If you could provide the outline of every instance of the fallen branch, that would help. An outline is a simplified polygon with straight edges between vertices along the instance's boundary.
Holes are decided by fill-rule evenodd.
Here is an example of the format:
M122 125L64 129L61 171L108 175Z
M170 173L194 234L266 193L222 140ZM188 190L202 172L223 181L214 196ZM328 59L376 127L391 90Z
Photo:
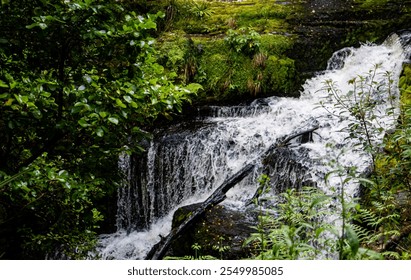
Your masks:
M311 128L295 134L290 136L286 138L279 144L276 146L283 146L287 145L290 141L300 136L303 136L307 134L310 134L319 128L319 126L314 126L316 127Z

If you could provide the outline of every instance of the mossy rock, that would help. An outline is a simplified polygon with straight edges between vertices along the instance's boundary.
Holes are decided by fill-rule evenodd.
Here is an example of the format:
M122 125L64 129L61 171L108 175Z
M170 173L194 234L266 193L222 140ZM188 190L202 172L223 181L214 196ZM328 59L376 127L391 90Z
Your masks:
M284 92L283 96L289 96L296 95L294 86L295 86L296 75L295 68L294 60L287 58L281 59L274 55L268 57L264 71L264 79L266 87L265 92L278 93Z
M214 258L233 259L241 259L250 257L253 251L252 246L243 246L244 242L250 235L253 231L252 227L256 224L256 217L249 216L242 212L231 210L221 205L217 205L205 213L203 217L197 221L173 243L167 257L182 257L199 255L200 256L213 256ZM174 214L172 228L178 227L199 205L200 204L193 204L178 209ZM197 253L192 248L195 243L200 248ZM219 252L218 248L224 248L223 252Z

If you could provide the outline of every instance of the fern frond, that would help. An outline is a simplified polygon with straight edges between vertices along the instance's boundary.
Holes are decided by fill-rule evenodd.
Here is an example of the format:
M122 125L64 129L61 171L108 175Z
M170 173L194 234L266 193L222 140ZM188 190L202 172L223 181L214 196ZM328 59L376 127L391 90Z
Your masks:
M365 240L366 240L370 233L367 229L359 225L355 224L350 224L351 228L354 230L358 237L361 243L362 242Z
M390 251L386 251L381 253L384 258L386 259L395 260L399 260L401 258L399 253Z

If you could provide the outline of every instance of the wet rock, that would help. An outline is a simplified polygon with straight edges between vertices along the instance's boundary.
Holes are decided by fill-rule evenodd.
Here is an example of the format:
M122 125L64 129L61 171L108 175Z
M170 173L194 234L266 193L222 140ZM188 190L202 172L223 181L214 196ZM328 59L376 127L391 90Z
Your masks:
M293 16L288 19L293 33L297 36L294 46L288 53L289 57L295 60L297 69L301 74L303 79L312 76L313 73L324 69L327 65L327 59L333 52L344 47L356 45L369 41L378 43L385 39L390 33L409 27L409 9L411 1L394 0L382 5L375 5L371 8L366 6L361 5L361 1L347 0L308 0L303 3Z
M204 256L211 256L218 259L243 259L251 256L252 252L251 246L244 246L244 241L249 237L251 233L255 231L252 227L256 225L257 219L254 213L246 213L229 209L223 205L217 205L210 210L199 220L192 226L175 241L168 252L168 256L177 257L194 256L198 254L199 257ZM175 228L200 205L194 204L179 208L175 213L173 219L172 227ZM198 252L196 253L192 246L195 244L199 246ZM222 253L218 249L224 248Z

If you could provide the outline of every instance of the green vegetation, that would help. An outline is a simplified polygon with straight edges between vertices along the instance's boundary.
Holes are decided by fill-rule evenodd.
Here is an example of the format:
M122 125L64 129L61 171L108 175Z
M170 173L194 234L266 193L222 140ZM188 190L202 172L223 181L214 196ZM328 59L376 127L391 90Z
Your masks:
M177 72L181 82L196 82L201 84L205 90L198 96L203 100L229 100L233 102L257 96L262 96L271 94L284 95L289 95L293 93L295 84L296 72L293 60L285 56L285 51L291 47L292 40L286 36L267 34L261 35L251 28L234 30L230 29L225 38L210 37L195 37L187 38L183 32L164 33L159 44L160 60L168 70Z
M53 258L58 251L59 257L74 258L84 258L94 246L96 232L109 206L105 203L115 192L120 180L116 170L118 157L121 153L139 152L142 148L133 143L147 136L143 129L159 116L170 117L174 111L181 111L182 105L201 86L193 84L179 86L173 82L175 75L156 62L153 34L156 28L156 21L162 14L139 14L133 1L74 0L70 1L49 0L25 1L2 1L0 13L1 24L0 43L0 249L0 256L7 258Z
M355 0L355 2L359 4L364 8L369 8L381 6L385 5L390 2L394 2L391 0Z
M205 1L203 0L163 0L155 7L167 10L166 30L175 29L182 30L188 34L212 34L214 35L226 33L230 28L234 29L237 27L251 27L255 29L259 32L285 31L287 27L285 20L292 11L292 7L285 5L279 5L273 0L265 1L251 0L239 2Z
M393 5L398 5L399 21L393 21L390 15L395 9L390 9L386 1L364 1L373 5L372 10L361 1L341 9L348 18L342 22L339 15L335 15L335 10L323 11L330 18L336 17L336 21L326 21L305 10L304 1L289 1L285 4L274 0L218 1L190 0L163 0L150 4L150 10L162 10L166 15L160 25L161 32L158 46L161 50L162 63L168 70L178 73L181 82L196 81L203 85L204 89L197 99L200 103L206 101L235 103L259 96L275 95L292 96L298 95L299 85L304 72L323 69L326 59L336 50L346 46L368 41L373 42L380 41L388 35L387 30L401 29L403 24L408 22L407 7L394 0ZM259 57L268 59L269 63L256 67L250 54L260 52ZM294 32L300 28L304 31L300 34L302 41L317 38L316 42L301 42L295 46L297 36ZM247 41L253 45L250 50L242 47L247 46ZM361 24L350 25L361 20ZM244 75L238 74L244 71Z
M396 254L389 257L394 258L398 258L403 257L410 258L411 236L411 226L410 222L411 212L409 211L411 204L411 180L410 176L411 150L410 140L411 126L410 94L411 84L411 67L406 64L399 85L401 96L401 112L397 128L394 132L387 134L385 141L384 153L379 153L376 159L376 167L372 178L376 184L376 189L366 190L363 203L369 210L374 212L376 216L380 218L383 226L372 228L379 238L375 240L373 245L386 250L393 250Z
M323 259L334 258L338 255L340 259L379 259L380 255L376 252L365 248L360 247L360 243L365 237L360 229L358 233L358 227L351 223L344 223L340 225L332 224L326 218L338 211L338 207L329 207L337 201L341 202L339 195L333 196L327 195L321 191L315 188L308 187L298 191L291 189L280 195L278 205L276 208L277 216L263 215L259 218L264 220L264 232L255 233L247 240L247 244L253 242L258 247L257 252L256 259ZM346 212L345 220L350 217L352 209L357 205L353 203L344 205Z
M201 102L208 101L217 102L222 101L234 103L251 98L275 94L280 95L289 95L294 93L296 85L294 81L296 77L294 61L286 56L286 52L291 48L293 41L291 36L281 35L287 28L286 18L291 11L291 7L277 4L273 1L254 1L232 2L181 0L160 1L155 7L166 12L166 16L162 24L163 33L161 33L158 42L160 57L159 61L169 70L178 74L179 81L185 83L194 81L201 84L204 89L198 96L197 100Z
M395 87L389 73L385 73L387 81L380 84L374 81L379 65L369 71L369 75L352 80L353 89L347 98L343 97L337 86L331 81L327 81L324 90L330 93L330 99L338 108L342 109L352 116L354 120L347 130L352 138L356 140L360 151L365 151L373 156L373 172L369 178L362 178L357 174L355 166L345 167L336 162L332 173L328 174L325 180L334 175L341 178L340 188L329 185L332 194L327 194L315 188L291 189L280 195L278 203L274 210L275 216L265 212L260 213L260 223L247 242L256 245L255 258L262 259L325 259L329 258L350 259L411 259L411 230L410 217L411 193L410 180L411 146L409 142L411 113L409 96L411 85L411 66L405 66L399 85L401 93L401 112L395 132L382 131L375 120L376 116L372 113L377 103L378 95L384 91L389 98ZM362 193L359 199L346 199L345 186L349 181L355 181L361 184ZM372 139L376 133L385 133L385 141L381 146ZM393 115L393 99L388 98L388 115ZM323 218L332 216L340 223L333 224Z

